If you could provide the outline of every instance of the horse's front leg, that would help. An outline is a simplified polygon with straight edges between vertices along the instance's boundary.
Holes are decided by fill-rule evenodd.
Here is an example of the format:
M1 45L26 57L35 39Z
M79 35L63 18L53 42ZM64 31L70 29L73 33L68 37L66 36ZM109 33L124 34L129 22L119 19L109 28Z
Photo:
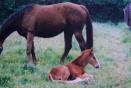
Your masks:
M68 31L65 31L64 34L65 45L64 52L60 60L60 64L61 62L63 65L65 57L67 56L69 52L72 47L72 39L73 33Z
M32 45L32 51L31 49L32 55L33 63L36 64L37 64L37 60L35 54L35 52L34 41Z
M33 33L29 32L27 34L27 51L26 49L27 56L29 60L29 64L33 64L33 57L32 52L33 48L32 50L34 43L33 45L34 41L33 43L34 36Z

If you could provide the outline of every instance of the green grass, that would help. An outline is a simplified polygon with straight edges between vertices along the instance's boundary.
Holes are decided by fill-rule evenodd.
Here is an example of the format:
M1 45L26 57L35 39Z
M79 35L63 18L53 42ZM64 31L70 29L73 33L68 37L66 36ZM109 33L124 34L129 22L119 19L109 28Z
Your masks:
M4 44L4 49L2 53L2 55L0 55L0 88L130 88L131 84L131 31L128 30L127 26L123 23L118 23L117 25L110 23L93 23L94 31L94 50L99 60L101 65L100 69L96 69L89 65L84 69L90 74L93 74L94 78L94 80L90 81L88 85L78 84L73 85L69 84L65 84L54 82L49 81L48 78L48 74L52 66L59 65L59 59L61 56L64 50L64 45L63 34L60 35L56 37L47 39L45 38L35 38L35 45L36 49L35 50L38 61L38 63L33 71L25 69L24 66L28 61L25 50L26 50L26 40L18 35L17 33L13 33L6 41ZM73 40L73 47L70 52L65 61L65 63L66 63L78 56L80 54L80 50L78 46L78 44L74 38Z

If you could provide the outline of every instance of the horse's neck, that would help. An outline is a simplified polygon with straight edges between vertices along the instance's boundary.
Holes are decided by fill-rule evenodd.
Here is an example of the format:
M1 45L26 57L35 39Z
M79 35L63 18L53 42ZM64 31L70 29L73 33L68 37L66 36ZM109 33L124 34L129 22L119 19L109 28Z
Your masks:
M10 26L12 25L5 26L7 25L3 25L2 27L1 25L0 32L0 42L2 45L4 41L14 30L14 28Z
M3 41L4 43L4 41L12 32L16 30L16 26L17 28L19 24L25 11L24 12L24 8L23 10L16 12L12 14L7 18L5 20L1 26L0 31L0 42Z

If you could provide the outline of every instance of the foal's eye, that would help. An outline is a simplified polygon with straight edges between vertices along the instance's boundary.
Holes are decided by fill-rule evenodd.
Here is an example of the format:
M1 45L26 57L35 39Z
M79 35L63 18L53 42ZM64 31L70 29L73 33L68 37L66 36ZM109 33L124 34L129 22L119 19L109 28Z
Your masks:
M96 60L96 59L93 55L93 59Z

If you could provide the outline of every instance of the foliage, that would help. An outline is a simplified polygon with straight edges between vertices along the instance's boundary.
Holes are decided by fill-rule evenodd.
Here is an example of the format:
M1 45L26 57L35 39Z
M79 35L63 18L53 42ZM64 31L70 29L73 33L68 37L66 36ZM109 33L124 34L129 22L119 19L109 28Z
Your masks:
M123 19L123 9L125 5L131 1L129 0L1 0L0 3L0 23L7 17L12 13L18 10L24 6L31 3L47 4L50 4L62 2L68 1L76 3L83 4L87 6L92 16L93 20L98 21L106 21L110 20L118 22L118 21L122 21Z

